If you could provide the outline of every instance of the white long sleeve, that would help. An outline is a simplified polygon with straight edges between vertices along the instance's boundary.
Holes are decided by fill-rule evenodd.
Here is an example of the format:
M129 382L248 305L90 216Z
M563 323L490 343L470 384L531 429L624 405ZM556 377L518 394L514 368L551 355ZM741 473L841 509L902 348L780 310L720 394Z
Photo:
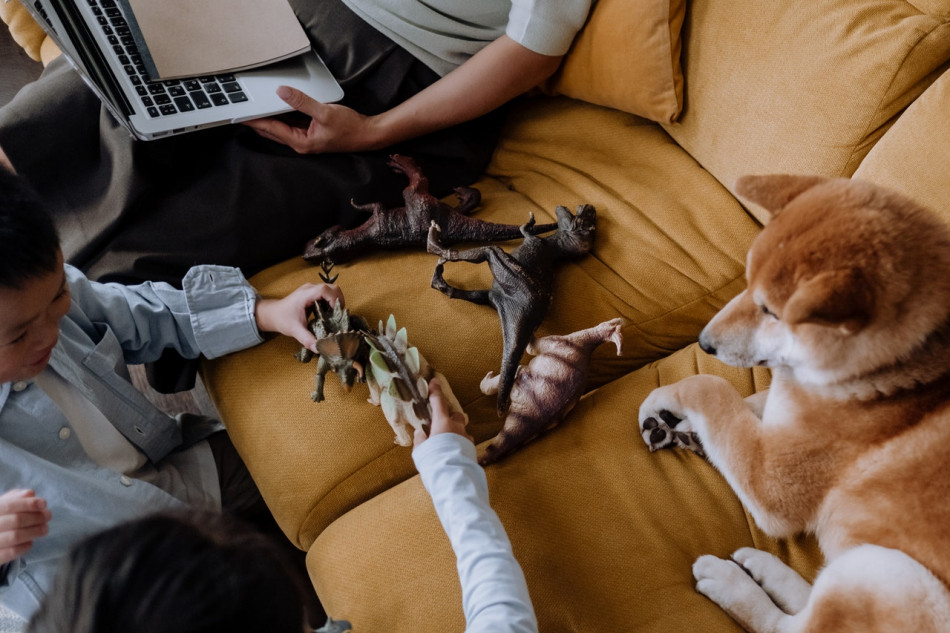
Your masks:
M484 472L475 460L476 452L471 442L457 434L445 433L431 437L413 451L413 457L425 487L431 496L438 516L456 554L467 633L537 633L538 627L524 575L512 551L511 545L503 526L489 504L487 483Z

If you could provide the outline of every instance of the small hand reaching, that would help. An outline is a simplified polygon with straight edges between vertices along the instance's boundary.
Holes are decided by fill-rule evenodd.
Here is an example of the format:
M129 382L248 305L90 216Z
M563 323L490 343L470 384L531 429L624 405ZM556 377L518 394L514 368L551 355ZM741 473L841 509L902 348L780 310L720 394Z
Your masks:
M460 412L450 413L442 388L437 379L432 379L429 383L429 401L432 411L432 418L429 437L421 429L417 429L414 434L414 446L418 447L431 436L443 433L454 433L473 441L472 436L467 433L465 413Z
M34 540L48 534L51 514L44 499L36 497L34 490L14 489L0 495L0 565L14 560L28 551L32 547Z
M316 300L326 300L331 306L339 302L341 307L345 304L342 292L335 284L305 284L282 299L259 299L256 305L255 315L259 331L274 332L293 337L305 347L316 353L316 339L313 334L307 327L307 309L311 307Z

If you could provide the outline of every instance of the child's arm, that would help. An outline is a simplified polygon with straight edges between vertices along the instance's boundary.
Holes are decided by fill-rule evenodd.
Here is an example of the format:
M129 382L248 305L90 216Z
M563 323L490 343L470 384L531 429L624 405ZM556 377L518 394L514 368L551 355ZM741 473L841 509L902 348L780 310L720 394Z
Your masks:
M202 354L209 358L215 358L262 342L261 332L271 331L293 336L309 348L315 344L312 334L306 331L306 305L319 297L331 301L343 298L338 288L324 284L306 284L283 300L261 300L238 269L220 266L199 266L190 270L183 280L183 289L179 290L168 284L147 282L139 285L103 284L90 281L79 270L66 266L73 304L70 314L74 322L91 336L100 338L104 324L112 331L129 364L156 361L165 349L172 348L188 359ZM257 303L265 306L262 314Z
M44 499L36 497L34 491L18 489L0 495L0 565L13 561L31 548L34 540L47 534L49 521L51 516Z
M465 433L464 421L460 415L449 416L439 385L433 381L430 385L430 401L433 410L431 434L427 440L423 432L417 430L413 458L456 555L468 633L537 633L537 623L522 570L514 556L505 530L489 504L487 483L484 472L475 460L475 447Z
M307 308L313 305L316 300L324 300L332 306L338 302L343 306L344 302L342 293L337 286L330 284L305 284L281 300L259 299L254 312L259 331L279 333L295 338L305 347L317 354L316 338L307 327Z

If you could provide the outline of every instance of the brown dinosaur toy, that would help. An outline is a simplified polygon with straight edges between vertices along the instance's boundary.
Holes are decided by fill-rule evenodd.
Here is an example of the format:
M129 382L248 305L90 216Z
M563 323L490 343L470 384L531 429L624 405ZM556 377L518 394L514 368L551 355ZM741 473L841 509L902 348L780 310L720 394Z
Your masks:
M591 354L602 343L609 341L615 344L619 356L621 352L623 318L615 318L593 327L565 335L555 335L533 340L526 351L534 356L527 365L518 367L511 393L509 410L502 429L486 448L479 461L484 466L501 460L542 432L559 424L578 402L587 377ZM484 394L497 393L501 376L489 372L479 385Z
M521 227L482 221L468 216L480 204L481 194L476 188L456 187L455 191L459 201L458 206L452 207L436 198L429 192L429 183L414 161L407 156L393 155L388 163L397 171L404 173L409 179L409 184L403 191L405 206L385 210L379 202L363 205L352 203L354 208L370 212L370 217L359 227L345 230L339 226L330 227L307 244L302 259L311 262L331 261L337 264L374 249L395 249L409 247L425 247L430 225L435 222L441 231L443 243L450 244L464 241L485 242L505 241L522 237ZM556 229L557 225L553 223L533 227L532 233L542 233Z

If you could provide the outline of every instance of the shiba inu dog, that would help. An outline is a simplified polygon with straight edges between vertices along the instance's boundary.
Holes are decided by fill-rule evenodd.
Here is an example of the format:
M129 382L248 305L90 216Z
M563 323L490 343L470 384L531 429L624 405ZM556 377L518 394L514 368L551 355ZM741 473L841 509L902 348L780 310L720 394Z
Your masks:
M727 560L704 554L692 566L697 590L712 599L749 631L759 633L950 632L950 250L950 232L939 218L904 197L868 183L843 179L778 175L743 177L736 185L737 194L768 209L772 218L752 245L747 260L747 287L711 320L699 337L701 348L732 366L769 366L774 378L766 396L744 400L724 379L702 374L653 391L638 413L641 433L651 450L671 445L696 446L725 477L761 529L778 538L804 532L815 534L827 561L812 585L770 554L746 547Z

